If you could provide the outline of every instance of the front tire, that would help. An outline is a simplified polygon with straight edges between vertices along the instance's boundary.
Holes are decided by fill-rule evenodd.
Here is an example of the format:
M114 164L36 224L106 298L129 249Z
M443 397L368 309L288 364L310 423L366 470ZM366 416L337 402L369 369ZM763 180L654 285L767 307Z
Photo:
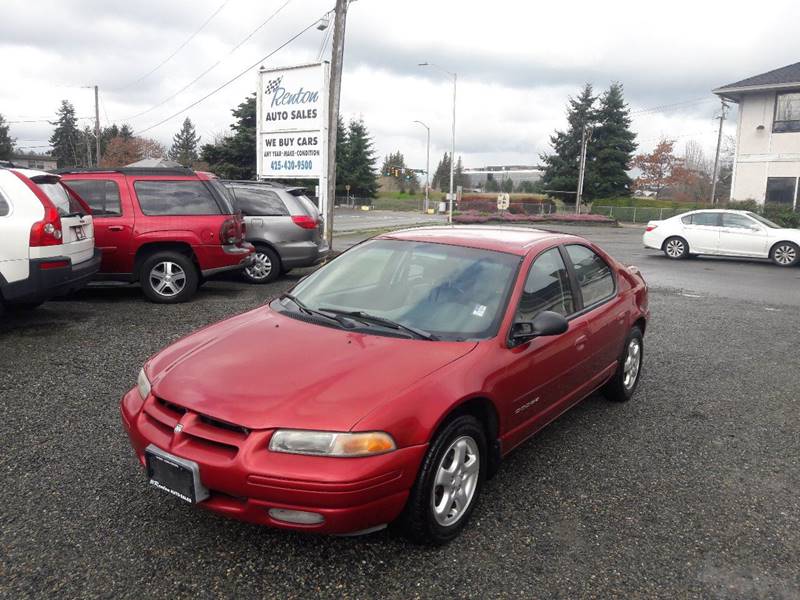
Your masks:
M671 259L678 260L687 258L689 255L689 245L686 240L677 236L666 239L663 245L663 250L666 256Z
M140 274L140 282L144 294L151 302L168 304L186 302L194 296L198 287L200 278L196 266L190 258L183 254L176 252L159 252L149 257L143 262Z
M264 284L273 282L281 275L281 263L280 258L276 252L270 248L265 246L257 246L254 255L254 262L252 266L246 268L242 271L242 275L245 280L251 283L258 284Z
M782 267L792 267L800 262L800 247L791 242L780 242L771 249L770 257L775 264Z
M420 468L416 482L411 491L402 519L406 535L415 542L432 545L442 545L457 537L468 521L473 511L485 477L488 459L486 438L483 428L477 419L469 415L464 415L454 419L446 425L433 441Z
M620 358L617 370L611 380L605 385L603 392L607 399L618 402L628 401L634 394L639 383L644 352L643 335L639 327L635 326L630 331L626 339L623 352Z

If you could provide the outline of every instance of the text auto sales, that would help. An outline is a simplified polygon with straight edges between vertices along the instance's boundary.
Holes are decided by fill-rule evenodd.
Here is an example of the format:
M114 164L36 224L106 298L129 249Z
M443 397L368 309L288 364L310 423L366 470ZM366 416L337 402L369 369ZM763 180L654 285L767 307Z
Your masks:
M313 104L319 101L319 91L308 91L301 87L296 92L292 93L282 87L278 87L272 96L270 108L302 104ZM288 110L280 110L267 112L265 116L266 122L275 122L291 120L316 119L318 114L317 108L286 111Z

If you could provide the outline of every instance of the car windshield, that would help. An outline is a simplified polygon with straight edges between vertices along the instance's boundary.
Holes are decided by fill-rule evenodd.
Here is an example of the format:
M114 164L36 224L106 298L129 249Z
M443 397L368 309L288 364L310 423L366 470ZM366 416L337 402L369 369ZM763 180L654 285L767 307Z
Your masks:
M335 314L352 313L395 323L402 327L430 334L436 338L451 340L485 339L496 335L521 258L511 254L443 244L395 240L373 240L356 247L314 273L295 287L291 295L307 309ZM289 299L280 300L278 309L287 310L298 305ZM363 323L381 333L380 323L364 319Z
M758 221L764 225L771 228L776 229L781 229L781 226L762 216L748 211L747 215Z

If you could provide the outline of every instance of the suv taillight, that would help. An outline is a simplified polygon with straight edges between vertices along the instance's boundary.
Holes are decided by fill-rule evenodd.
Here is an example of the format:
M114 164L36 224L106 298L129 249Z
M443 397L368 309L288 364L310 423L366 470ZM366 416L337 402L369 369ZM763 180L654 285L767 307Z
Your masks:
M306 215L296 215L292 217L292 221L298 226L304 229L315 229L318 225L318 221L310 216Z
M223 244L228 245L240 243L243 238L243 230L242 223L235 219L229 219L224 221L221 227L220 234L220 239Z
M62 231L61 220L57 210L53 205L45 206L45 215L43 220L35 222L31 227L30 236L30 246L35 247L59 245L62 243Z

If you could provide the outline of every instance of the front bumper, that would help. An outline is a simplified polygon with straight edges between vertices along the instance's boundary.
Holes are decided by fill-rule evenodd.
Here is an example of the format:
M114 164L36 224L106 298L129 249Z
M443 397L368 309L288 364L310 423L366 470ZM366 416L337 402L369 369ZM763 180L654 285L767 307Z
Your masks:
M92 258L73 265L69 257L52 257L44 259L34 259L30 261L30 273L27 279L9 284L3 288L3 298L10 303L40 302L56 296L65 295L82 288L90 281L99 270L101 261L101 250L95 247ZM49 264L61 263L69 263L64 266L53 268L42 268Z
M197 506L234 518L268 526L321 533L342 534L363 531L389 523L398 517L402 511L426 450L426 445L403 448L383 455L363 458L333 458L285 454L268 451L268 446L273 430L235 432L209 425L209 419L190 411L171 415L152 395L143 403L136 387L123 397L121 404L122 420L140 463L144 466L144 449L150 444L174 455L199 463L202 484L210 490L210 497ZM274 519L268 512L271 507L317 513L323 516L324 522L313 525L302 525ZM173 423L182 425L182 431L175 433Z

